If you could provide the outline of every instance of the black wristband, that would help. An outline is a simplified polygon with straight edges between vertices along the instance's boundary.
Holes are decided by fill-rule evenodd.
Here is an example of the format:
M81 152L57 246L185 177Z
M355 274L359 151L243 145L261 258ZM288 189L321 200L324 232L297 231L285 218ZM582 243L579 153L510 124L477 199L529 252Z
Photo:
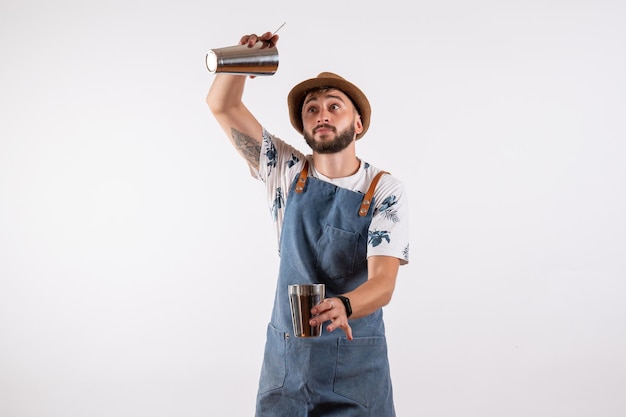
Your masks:
M343 304L345 308L347 317L350 317L352 314L352 310L350 300L346 297L341 295L337 295L336 298L340 299Z

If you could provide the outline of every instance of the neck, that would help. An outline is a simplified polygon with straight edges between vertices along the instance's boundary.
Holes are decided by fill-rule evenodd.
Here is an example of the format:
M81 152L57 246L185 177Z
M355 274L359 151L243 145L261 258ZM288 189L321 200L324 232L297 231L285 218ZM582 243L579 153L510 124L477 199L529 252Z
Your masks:
M360 166L360 161L353 152L347 152L343 151L335 154L323 154L313 153L313 162L316 170L324 176L332 179L346 177L355 174L358 170Z

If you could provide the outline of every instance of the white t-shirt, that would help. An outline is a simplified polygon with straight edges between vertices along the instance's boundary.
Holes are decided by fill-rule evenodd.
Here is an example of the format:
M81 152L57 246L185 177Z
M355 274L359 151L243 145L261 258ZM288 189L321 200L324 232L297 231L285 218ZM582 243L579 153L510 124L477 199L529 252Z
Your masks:
M291 185L295 177L302 169L305 159L309 161L309 175L343 188L365 194L375 176L381 170L361 160L360 169L351 176L332 179L324 176L315 170L310 155L305 155L264 129L259 168L259 172L252 172L253 176L266 184L268 204L273 219L278 242L279 242L286 202ZM381 177L374 194L374 213L368 234L367 256L380 255L399 258L401 264L407 264L409 260L409 215L408 200L403 184L389 173Z

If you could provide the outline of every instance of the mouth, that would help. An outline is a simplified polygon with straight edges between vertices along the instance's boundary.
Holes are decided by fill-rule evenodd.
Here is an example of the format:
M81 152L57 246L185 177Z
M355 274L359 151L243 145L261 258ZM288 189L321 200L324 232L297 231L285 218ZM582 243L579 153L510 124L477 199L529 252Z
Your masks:
M328 131L333 132L335 131L334 127L328 124L321 124L323 125L319 125L313 129L313 132L314 134L320 132L318 131L322 131L322 133L324 133Z

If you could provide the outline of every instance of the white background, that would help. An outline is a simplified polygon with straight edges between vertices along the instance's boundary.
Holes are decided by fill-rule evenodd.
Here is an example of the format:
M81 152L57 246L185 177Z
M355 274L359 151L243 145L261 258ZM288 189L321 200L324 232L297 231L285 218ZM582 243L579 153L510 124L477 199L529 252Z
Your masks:
M411 263L401 268L395 297L385 311L398 417L466 417L626 416L626 220L626 4L622 1L397 1L180 1L131 0L85 1L1 0L0 21L0 417L140 417L251 416L277 271L276 246L261 184L254 181L203 103L213 77L203 67L206 50L236 44L244 33L272 31L286 21L279 34L280 65L276 75L249 80L244 100L265 126L288 142L307 149L288 121L286 95L295 83L329 70L352 80L368 94L373 108L371 129L357 147L360 157L402 178L411 197Z

